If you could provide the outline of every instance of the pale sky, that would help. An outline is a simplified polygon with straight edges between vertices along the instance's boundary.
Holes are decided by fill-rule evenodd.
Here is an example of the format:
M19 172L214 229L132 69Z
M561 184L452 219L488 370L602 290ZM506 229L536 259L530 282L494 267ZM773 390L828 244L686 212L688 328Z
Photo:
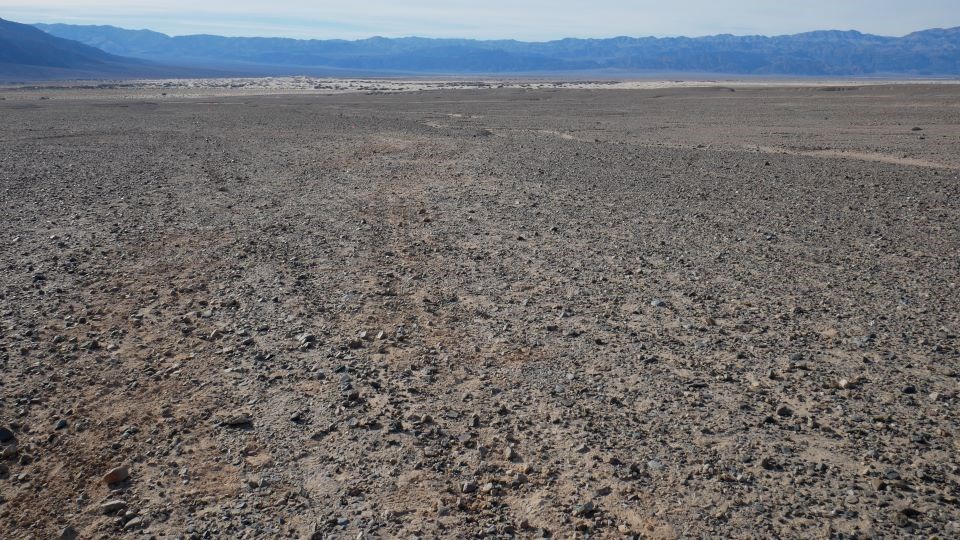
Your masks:
M26 23L108 24L133 29L147 28L173 35L204 33L235 36L273 36L326 39L335 38L356 39L377 35L389 37L411 36L492 39L546 40L567 37L660 36L697 36L724 33L777 35L821 29L854 29L870 33L899 36L919 29L960 26L960 0L505 0L345 0L339 1L311 0L0 0L0 18Z

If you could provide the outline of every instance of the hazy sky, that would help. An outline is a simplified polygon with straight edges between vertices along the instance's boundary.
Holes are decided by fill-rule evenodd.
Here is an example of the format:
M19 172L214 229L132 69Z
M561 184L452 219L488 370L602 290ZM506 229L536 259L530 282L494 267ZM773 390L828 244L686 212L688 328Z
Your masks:
M507 38L534 40L579 37L702 35L722 33L774 35L820 29L853 29L885 35L901 35L924 28L960 26L960 0L493 0L345 0L339 1L301 0L0 0L0 18L23 22L60 22L80 24L109 24L129 28L147 28L175 35L195 33L352 39L378 35L392 37L414 35L432 37Z

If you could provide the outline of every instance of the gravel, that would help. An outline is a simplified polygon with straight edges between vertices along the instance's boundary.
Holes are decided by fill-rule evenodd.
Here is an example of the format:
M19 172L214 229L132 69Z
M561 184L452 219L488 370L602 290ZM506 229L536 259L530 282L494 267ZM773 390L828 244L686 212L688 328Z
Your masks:
M0 89L0 204L0 411L2 456L0 538L55 538L69 528L80 538L487 537L753 537L760 538L956 536L958 512L960 267L960 87L953 85L852 86L847 93L801 87L620 90L525 88L513 87L365 95L254 96L221 88L200 99L142 94L134 89ZM115 483L102 476L119 463L128 470Z

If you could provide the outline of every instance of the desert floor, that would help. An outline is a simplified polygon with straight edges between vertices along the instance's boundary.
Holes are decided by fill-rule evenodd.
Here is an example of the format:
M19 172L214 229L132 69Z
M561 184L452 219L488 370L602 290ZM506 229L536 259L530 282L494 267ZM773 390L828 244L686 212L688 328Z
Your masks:
M681 88L549 87L368 88L282 95L221 87L199 93L195 87L5 88L0 95L0 537L308 538L411 537L695 537L782 538L958 537L960 525L960 85L743 85ZM108 485L102 479L113 467L126 467L129 477Z

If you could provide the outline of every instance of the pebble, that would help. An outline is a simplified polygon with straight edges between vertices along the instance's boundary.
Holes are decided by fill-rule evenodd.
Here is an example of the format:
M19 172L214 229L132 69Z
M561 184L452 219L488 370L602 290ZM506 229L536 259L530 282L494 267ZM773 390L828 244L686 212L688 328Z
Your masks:
M252 423L252 419L249 414L243 413L230 415L223 418L220 423L222 426L231 427L239 427L248 425Z
M108 485L124 481L129 477L129 472L127 466L121 466L113 469L104 475L103 479L103 483Z
M68 425L67 421L64 419L60 419L55 423L54 428L56 430L60 430L65 429Z
M306 333L298 336L298 343L300 348L303 349L313 348L316 344L316 336L312 334Z
M0 426L0 443L5 443L9 441L14 439L15 437L14 433L9 429L5 427Z
M126 508L127 504L124 500L110 500L105 502L100 505L101 511L106 514L114 513Z
M773 458L768 456L763 458L760 463L761 467L765 470L772 471L780 470L781 468L777 462Z
M478 486L475 482L471 481L467 481L462 484L461 489L462 493L472 493L477 491Z
M12 442L12 443L4 447L0 452L0 458L7 458L16 455L18 450L18 446L16 442Z
M595 509L594 503L590 501L579 505L578 505L574 513L577 516L587 516L593 513Z
M783 418L787 418L793 416L793 411L787 405L782 405L776 411L777 415Z
M662 308L667 306L667 302L665 300L661 299L654 299L650 302L650 306L657 308Z

